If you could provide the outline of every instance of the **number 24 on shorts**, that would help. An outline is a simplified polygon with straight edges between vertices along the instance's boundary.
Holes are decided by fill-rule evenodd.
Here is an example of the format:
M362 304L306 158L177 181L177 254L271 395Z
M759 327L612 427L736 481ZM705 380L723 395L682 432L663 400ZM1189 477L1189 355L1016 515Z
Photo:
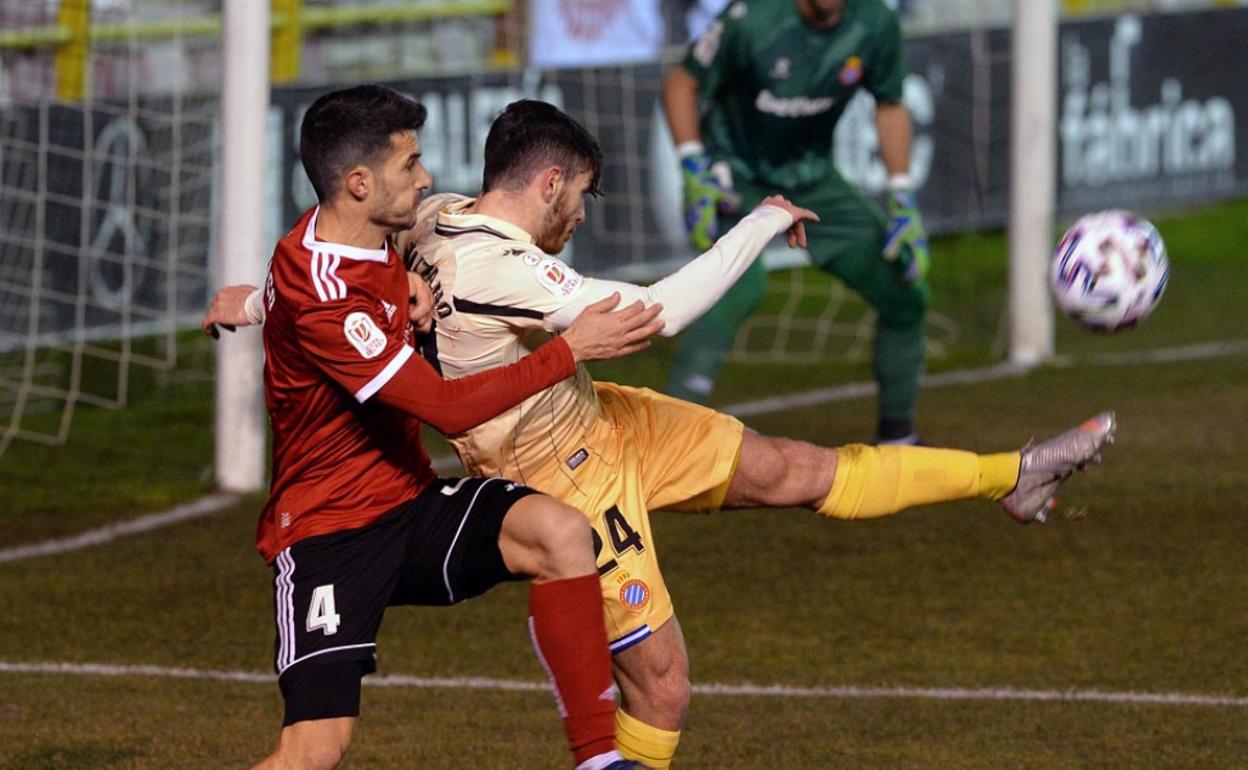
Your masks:
M645 547L640 534L631 527L621 511L615 505L604 513L604 523L616 557L631 549L639 553L644 552ZM595 559L600 556L604 546L603 539L596 529L592 529ZM611 559L597 568L599 575L604 575L618 567L617 559Z

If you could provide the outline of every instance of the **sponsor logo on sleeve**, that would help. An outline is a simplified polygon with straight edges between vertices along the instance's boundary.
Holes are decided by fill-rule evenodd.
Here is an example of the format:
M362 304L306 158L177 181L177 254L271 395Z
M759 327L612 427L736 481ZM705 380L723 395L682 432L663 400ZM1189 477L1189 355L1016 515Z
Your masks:
M556 259L546 258L540 261L536 268L536 275L539 283L557 297L567 297L582 285L583 279L576 271Z
M344 333L348 341L366 359L371 359L380 355L386 347L386 337L368 314L356 311L349 314L346 318L344 324Z

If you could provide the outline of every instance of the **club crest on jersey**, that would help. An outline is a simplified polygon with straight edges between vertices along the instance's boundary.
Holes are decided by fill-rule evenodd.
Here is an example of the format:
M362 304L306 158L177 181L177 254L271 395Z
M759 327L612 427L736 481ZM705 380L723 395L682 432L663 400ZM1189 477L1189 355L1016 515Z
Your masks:
M386 346L386 337L368 314L356 311L349 314L344 321L344 333L349 343L366 359L375 358L383 352Z
M646 583L638 579L630 579L620 588L619 597L621 602L628 610L636 612L641 611L648 604L650 597L650 591Z
M536 268L538 282L557 297L566 297L576 290L582 284L582 278L576 271L554 258L545 258L540 261Z
M863 65L861 57L854 55L846 59L839 74L838 79L841 84L847 86L855 85L861 80L863 73Z

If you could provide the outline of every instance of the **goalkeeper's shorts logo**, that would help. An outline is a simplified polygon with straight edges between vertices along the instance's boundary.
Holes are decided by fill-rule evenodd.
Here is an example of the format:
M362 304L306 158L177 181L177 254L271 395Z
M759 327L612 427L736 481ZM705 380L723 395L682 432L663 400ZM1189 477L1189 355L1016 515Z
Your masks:
M621 603L628 609L635 612L641 611L648 603L650 598L650 590L644 582L638 579L633 579L628 581L621 587L619 595Z

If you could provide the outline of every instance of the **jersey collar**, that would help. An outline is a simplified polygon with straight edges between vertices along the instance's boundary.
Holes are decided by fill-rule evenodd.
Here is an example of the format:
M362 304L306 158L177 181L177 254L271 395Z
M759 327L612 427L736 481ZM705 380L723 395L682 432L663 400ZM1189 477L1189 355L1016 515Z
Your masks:
M485 215L460 213L476 202L476 198L461 198L439 209L435 230L438 235L450 237L472 233L482 233L505 239L530 244L535 243L532 235L522 228L505 220Z
M330 251L335 255L358 261L370 261L384 264L388 262L389 245L384 245L378 249L368 249L318 240L315 235L315 228L320 209L318 205L310 218L303 234L302 245L310 251Z

